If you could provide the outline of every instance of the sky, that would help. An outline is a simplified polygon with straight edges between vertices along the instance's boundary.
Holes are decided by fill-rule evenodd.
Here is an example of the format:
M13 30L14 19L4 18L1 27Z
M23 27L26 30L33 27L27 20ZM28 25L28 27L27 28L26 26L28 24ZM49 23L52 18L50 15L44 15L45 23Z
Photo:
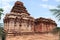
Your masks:
M37 18L41 17L46 18L48 18L54 20L57 24L58 27L60 27L60 22L58 20L53 14L50 10L51 9L58 8L56 6L60 4L60 0L0 0L0 8L3 8L4 9L4 13L3 11L4 15L2 15L2 20L1 18L0 23L3 23L3 19L6 14L9 13L10 13L11 10L14 5L14 4L16 1L20 1L24 3L24 5L28 11L31 15L32 17Z

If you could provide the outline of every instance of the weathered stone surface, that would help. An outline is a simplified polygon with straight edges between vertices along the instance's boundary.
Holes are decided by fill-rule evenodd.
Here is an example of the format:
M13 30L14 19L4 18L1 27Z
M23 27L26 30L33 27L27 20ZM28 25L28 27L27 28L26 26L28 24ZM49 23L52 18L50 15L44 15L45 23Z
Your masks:
M20 13L25 13L29 15L30 15L27 11L22 2L18 1L17 1L13 7L11 11L11 12Z
M56 25L55 21L53 21L53 20L40 17L40 18L35 19L35 26L36 24L35 28L36 32L49 32L56 28L57 27L57 23Z
M59 38L59 37L56 33L55 35L50 33L46 34L39 34L29 35L25 35L13 36L8 36L7 35L6 40L58 40Z
M22 2L17 1L13 7L10 13L8 15L7 13L4 19L4 30L7 34L6 35L6 40L58 40L59 38L59 34L58 33L54 34L53 33L53 28L54 30L57 26L57 24L55 23L56 22L50 19L43 18L41 17L36 19L30 16L30 15L27 11Z

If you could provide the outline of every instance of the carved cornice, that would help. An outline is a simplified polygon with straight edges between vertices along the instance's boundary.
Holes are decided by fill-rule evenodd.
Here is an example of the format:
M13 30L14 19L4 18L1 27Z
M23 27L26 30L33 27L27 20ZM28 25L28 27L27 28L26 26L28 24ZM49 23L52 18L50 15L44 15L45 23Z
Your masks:
M13 33L9 33L7 34L13 34L13 36L18 36L21 35L19 36L24 35L31 35L40 34L44 34L53 33L51 32L22 32L18 33L17 32ZM10 36L11 36L12 35L10 35Z
M51 19L47 19L42 17L35 19L35 23L38 23L36 24L41 23L53 24L57 26L56 22Z

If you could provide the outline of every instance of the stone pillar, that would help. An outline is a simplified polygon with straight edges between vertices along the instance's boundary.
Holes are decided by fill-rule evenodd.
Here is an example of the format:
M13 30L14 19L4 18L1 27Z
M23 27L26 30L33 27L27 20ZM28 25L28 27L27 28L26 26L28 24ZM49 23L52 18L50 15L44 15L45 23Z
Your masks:
M44 25L45 32L47 32L46 27L46 22Z
M33 21L31 25L32 25L31 28L32 26L31 31L34 32L35 23Z
M41 26L42 24L42 32L44 32L44 24L42 22Z
M19 28L19 23L17 21L15 24L14 22L14 27L15 27L14 31L17 32L18 32Z

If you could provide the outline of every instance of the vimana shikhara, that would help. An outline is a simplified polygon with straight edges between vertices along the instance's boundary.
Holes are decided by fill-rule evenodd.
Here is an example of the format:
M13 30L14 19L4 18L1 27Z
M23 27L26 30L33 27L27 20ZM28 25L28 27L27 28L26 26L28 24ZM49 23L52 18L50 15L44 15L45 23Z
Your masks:
M4 19L4 30L6 34L6 36L5 40L59 40L59 34L57 33L54 34L53 31L53 29L57 28L57 26L56 22L51 19L47 18L40 17L35 19L34 17L30 16L30 15L26 9L24 5L21 1L16 1L13 7L10 12L11 13L7 13L4 18L3 21Z

